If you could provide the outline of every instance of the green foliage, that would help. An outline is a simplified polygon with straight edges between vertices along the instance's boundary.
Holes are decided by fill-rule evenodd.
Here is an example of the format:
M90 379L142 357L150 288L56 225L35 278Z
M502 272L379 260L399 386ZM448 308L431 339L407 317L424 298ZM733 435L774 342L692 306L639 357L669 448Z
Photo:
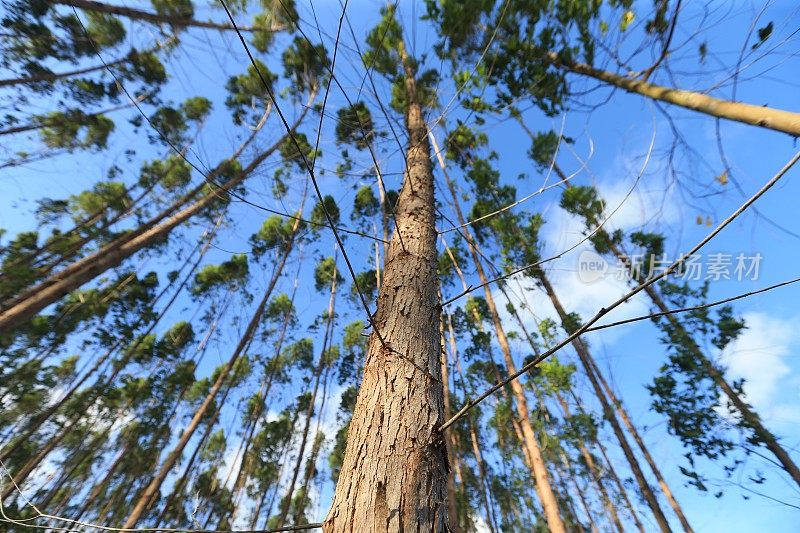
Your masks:
M294 133L293 138L287 137L281 144L279 148L280 153L286 165L294 163L298 169L304 172L306 171L306 161L309 164L317 157L321 156L321 151L316 151L309 142L307 136L303 133Z
M43 126L39 131L42 141L50 148L64 149L71 152L80 149L93 149L98 150L106 147L109 136L115 127L114 122L104 115L91 115L79 110L69 110L65 112L52 112L35 118Z
M438 103L436 90L440 80L438 70L430 69L416 76L416 95L418 103L424 108L431 109L437 107ZM408 107L408 98L405 80L402 76L398 76L392 86L392 97L389 105L397 112L404 115Z
M252 38L253 46L262 53L267 52L269 48L275 40L276 30L281 29L288 31L294 30L296 23L299 19L294 0L261 0L261 4L263 11L255 15L253 22L253 26L259 28L263 28L268 31L262 31L254 32Z
M330 288L335 276L336 284L340 286L344 279L340 274L336 265L336 260L330 256L319 261L316 266L314 272L315 288L319 291L328 290Z
M205 119L212 109L212 102L206 98L201 96L186 99L181 106L181 111L187 120L199 122Z
M443 42L437 45L435 49L440 56L445 56L455 59L459 51L466 49L477 49L487 37L486 32L481 30L480 26L483 18L492 12L495 2L491 0L468 0L464 1L442 0L426 0L427 17L436 21L444 37Z
M447 158L456 162L461 168L465 170L471 166L473 160L477 158L475 151L487 145L488 141L488 136L482 132L477 132L460 121L458 121L457 126L450 131L444 143Z
M73 219L78 223L103 213L107 210L111 212L122 212L127 208L131 201L129 194L124 183L104 181L96 184L91 191L86 191L68 198L68 208L72 214Z
M375 269L368 269L356 275L353 285L351 287L351 295L354 301L361 302L358 298L358 293L359 291L368 303L375 301L377 293L377 277Z
M658 274L656 270L659 261L663 258L664 252L664 236L659 234L639 231L630 234L629 237L632 243L642 249L642 253L638 254L640 258L636 263L631 266L632 270L632 277L637 281L642 281Z
M164 160L156 160L143 164L140 174L139 184L144 187L148 187L158 184L166 190L171 191L182 189L190 182L192 168L184 159L176 155L170 155Z
M132 49L128 56L128 61L120 67L122 79L129 80L141 80L145 85L157 86L163 84L167 79L167 73L163 64L155 53L146 51L142 52Z
M531 147L528 152L529 158L534 161L540 170L548 168L552 164L559 146L559 135L554 131L550 131L538 134L533 138Z
M562 321L562 326L565 331L568 335L572 335L574 333L579 330L582 325L582 321L579 314L570 311ZM588 342L584 339L580 340L585 344Z
M182 321L172 326L169 330L164 333L155 347L155 351L158 357L163 358L171 358L176 357L190 344L195 340L194 331L190 323Z
M679 438L686 449L687 467L680 467L690 484L702 491L707 490L704 477L695 471L695 456L717 461L729 456L738 447L729 428L735 427L751 445L763 445L762 437L755 433L748 421L741 418L731 405L721 401L724 396L720 384L714 375L722 376L724 372L701 352L698 338L708 338L718 349L722 349L739 335L744 327L744 322L734 317L731 307L726 306L717 311L717 318L713 317L708 309L701 309L682 314L680 318L662 317L655 320L664 335L661 340L668 347L668 359L648 387L652 400L652 409L666 417L668 431ZM686 284L680 285L662 281L660 288L665 299L675 307L684 307L695 301L704 301L708 290L707 284L695 289ZM723 467L729 477L742 462L734 457L731 465ZM743 395L742 383L733 385L737 394Z
M263 256L268 250L279 249L284 249L291 243L293 236L293 228L296 220L291 219L287 219L278 215L270 215L263 223L259 231L254 234L250 237L250 242L254 256L259 257Z
M349 144L354 146L360 150L366 149L373 142L375 134L374 127L370 111L364 102L359 101L350 106L344 107L338 110L337 114L336 137L337 142L341 144Z
M367 337L363 335L365 324L362 320L356 320L345 326L342 338L342 345L343 351L339 360L338 373L340 386L346 382L353 383L358 381L367 352Z
M283 356L289 365L304 369L311 369L313 362L313 353L314 348L312 339L308 338L304 338L286 347L283 352Z
M150 0L156 12L160 15L172 17L180 19L191 19L194 15L194 8L191 0Z
M284 50L282 57L286 78L292 81L294 89L298 92L312 92L318 88L330 65L326 49L323 44L312 45L304 37L296 36L291 46Z
M187 125L184 116L181 111L168 106L164 106L157 110L150 118L150 122L153 126L154 132L149 134L152 142L161 141L167 144L178 146L186 142L185 134L187 130Z
M283 292L277 296L271 299L266 308L264 314L264 320L279 320L283 321L287 317L293 317L295 314L295 309L291 298Z
M90 11L85 14L88 19L87 32L92 41L100 48L112 47L118 44L124 40L126 33L124 26L117 17L99 12Z
M204 294L215 288L222 286L226 286L232 289L242 284L246 281L248 274L248 265L247 256L243 254L237 254L232 256L230 260L224 262L218 265L207 265L197 272L194 278L194 284L191 290L192 294L196 296Z
M338 225L340 218L340 211L334 199L331 195L325 195L322 202L318 202L314 207L311 214L311 220L314 224L314 229L318 231L325 228L329 228L331 221L334 225ZM330 217L330 221L329 223L328 217Z
M351 219L365 219L375 216L380 211L380 204L373 191L372 187L368 185L364 185L357 190L355 197L353 210L351 213Z
M274 94L273 86L278 77L271 72L265 64L256 58L255 65L251 64L245 74L231 77L227 83L226 88L229 94L225 102L227 107L232 111L234 124L240 125L246 122L256 122L260 116L262 112L251 112L253 102L258 101L262 103L262 107L266 107L271 101L270 94Z
M566 211L583 219L587 228L587 233L591 233L590 239L598 253L605 254L611 251L612 246L617 246L623 241L623 234L619 229L609 234L605 229L597 227L602 223L605 203L599 196L595 188L588 186L570 186L563 192L560 204Z
M391 78L397 76L401 69L398 48L402 40L402 30L395 16L395 8L391 5L381 8L381 18L378 24L366 36L367 49L363 55L364 66Z

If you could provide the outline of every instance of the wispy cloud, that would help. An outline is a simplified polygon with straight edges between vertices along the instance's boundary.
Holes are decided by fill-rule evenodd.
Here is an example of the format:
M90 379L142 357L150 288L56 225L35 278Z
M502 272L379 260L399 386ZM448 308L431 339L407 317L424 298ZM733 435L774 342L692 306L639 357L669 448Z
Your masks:
M748 312L743 315L747 327L737 339L727 346L721 356L721 361L728 369L729 377L736 379L745 378L744 388L749 402L753 405L762 417L778 424L800 424L800 396L797 392L797 383L790 383L793 379L788 379L791 370L786 360L800 345L800 333L796 326L797 318L780 318L761 312Z

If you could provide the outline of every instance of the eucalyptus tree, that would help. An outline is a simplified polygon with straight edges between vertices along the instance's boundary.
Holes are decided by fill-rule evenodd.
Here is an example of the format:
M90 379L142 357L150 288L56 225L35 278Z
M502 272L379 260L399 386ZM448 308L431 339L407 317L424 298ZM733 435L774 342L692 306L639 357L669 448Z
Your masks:
M661 508L654 492L650 486L617 418L614 414L614 407L600 383L599 369L594 362L585 342L581 339L575 339L572 344L604 412L604 416L611 426L616 436L645 499L662 531L672 531L669 522ZM524 234L526 245L514 256L515 264L531 264L536 265L526 273L531 276L541 285L556 310L563 327L568 334L576 330L580 324L578 318L566 310L559 299L555 289L543 268L537 265L541 259L538 250L538 232L542 223L541 219L534 215L527 224L512 232L510 238L515 240ZM678 505L673 504L685 530L691 529Z
M338 271L335 259L329 257L321 260L315 268L315 288L320 291L329 286L329 300L327 310L323 315L324 331L319 355L314 366L313 379L313 385L311 389L294 467L291 474L285 496L281 500L279 513L272 525L278 528L283 527L289 515L290 507L295 507L293 515L303 517L307 492L307 481L302 489L295 496L295 489L305 456L314 413L317 408L317 399L320 389L323 373L327 376L326 370L330 368L332 361L328 360L333 341L332 337L335 318L335 303L338 286L344 281ZM312 448L318 450L316 443L316 435L312 435ZM308 345L313 351L313 344L309 339ZM297 497L301 501L294 501Z
M765 447L773 454L783 469L795 482L800 483L800 472L797 465L772 432L766 427L758 414L746 400L743 382L730 382L724 371L701 346L703 341L697 336L703 334L717 350L723 350L747 325L735 316L730 305L719 309L716 317L706 310L693 311L679 316L669 313L654 321L664 334L663 340L669 347L669 358L649 387L655 410L668 417L670 431L679 437L692 454L715 459L731 450L735 445L725 436L728 420L721 419L719 399L725 397L729 411L736 416L736 424L749 444ZM638 231L627 236L629 243L643 251L638 261L623 250L625 236L620 231L610 234L601 228L591 239L596 250L618 260L628 272L633 285L643 283L652 273L655 258L663 256L664 236ZM687 283L666 280L660 284L646 287L645 292L658 312L665 313L672 307L683 307L706 300L708 286L692 287ZM594 187L570 187L562 194L561 207L583 220L589 232L594 231L603 217L605 204ZM682 469L698 488L705 489L700 475L693 469ZM738 462L726 470L733 472Z
M294 134L308 112L322 80L327 62L323 47L314 47L311 55L302 43L296 41L285 50L283 57L287 77L293 81L293 89L290 93L290 101L296 101L306 95L307 100L292 127L273 144L262 150L245 166L238 163L243 151L255 138L257 131L252 132L243 145L209 172L201 173L204 180L134 229L123 234L30 287L25 288L4 301L0 313L0 331L6 331L26 323L38 312L61 298L70 291L93 279L110 268L117 266L138 252L163 241L173 229L195 217L226 206L231 196L239 197L241 193L235 190L270 156L281 148ZM231 78L228 84L229 96L226 103L233 113L233 122L240 125L252 101L260 102L264 112L259 114L266 118L273 103L274 89L261 84L268 79L274 84L278 77L270 73L262 62L261 68L256 69L251 66L246 74ZM156 136L166 141L169 132L156 129ZM298 157L306 154L293 154L280 150L285 158ZM148 124L156 127L152 118Z
M522 443L526 451L526 457L549 528L555 531L564 531L564 524L558 508L556 495L551 486L547 469L541 453L541 446L538 442L530 417L530 411L523 387L519 380L515 380L510 384L519 419L519 424L522 435ZM474 267L484 288L484 295L488 313L497 336L497 340L502 352L507 372L510 374L515 372L516 368L508 339L486 275L474 238L467 228L461 231L467 242ZM461 209L455 185L449 176L441 151L437 149L438 159L450 193L453 207L460 225L466 224L466 220ZM486 169L462 154L454 155L464 171L471 166L468 172L479 184L478 173ZM448 145L455 146L451 136ZM506 194L511 190L505 188Z
M277 265L260 301L249 321L246 330L233 351L227 363L220 368L209 382L210 388L195 412L176 445L170 452L158 470L156 475L139 496L136 503L125 522L125 528L135 527L160 490L161 485L182 455L185 448L221 389L231 377L250 343L261 323L267 305L293 247L294 240L301 226L300 217L295 217L290 233L277 249ZM258 234L252 238L258 242ZM201 276L200 283L206 280Z
M358 36L345 3L335 37L315 8L298 11L290 0L224 0L208 13L190 0L155 0L147 7L83 0L9 2L8 79L0 81L9 105L0 134L20 145L38 135L46 147L34 154L17 153L11 163L24 165L44 156L115 163L90 185L38 201L35 230L12 235L0 250L0 359L4 364L0 400L8 466L54 513L112 528L232 529L246 521L251 528L297 528L314 521L312 501L336 485L324 531L497 531L623 530L621 497L640 531L644 529L604 446L600 418L585 407L597 403L577 393L573 368L562 353L503 386L496 386L555 343L555 326L533 333L512 303L503 268L539 261L538 218L518 214L515 187L501 177L487 121L528 112L550 117L589 102L576 83L578 76L719 116L791 132L791 114L664 88L676 19L671 2L657 1L643 36L644 45L664 53L641 72L619 76L610 72L626 28L607 34L607 21L631 22L642 5L627 0L535 2L426 2L422 24L404 25L406 13L389 4L372 30ZM627 413L582 339L571 343L662 531L670 528L624 434L623 425L653 463ZM190 249L196 228L211 222L237 245L216 241L214 262L162 274ZM709 393L694 404L685 392L687 357L681 346L652 387L660 395L677 394L697 412L714 404ZM158 347L174 334L162 325L180 320L198 336L197 350L173 357ZM556 306L564 331L571 334L579 324L568 303L561 305L545 270L537 267L528 271ZM670 417L670 431L688 439L690 428L712 426L662 399L654 408ZM205 72L214 59L225 74L204 85L203 96L174 103L179 84ZM683 326L714 329L722 344L742 326L731 314L712 324L699 314ZM307 177L317 197L311 210L290 212ZM332 236L340 260L308 261ZM335 170L325 167L321 145L343 150ZM218 37L224 33L225 56L212 44L198 52L196 38ZM437 197L432 158L439 155L445 187ZM335 426L330 427L325 402L341 395ZM676 288L668 303L698 298L689 288ZM297 266L291 298L282 282L287 267ZM219 348L229 359L200 365L205 354ZM421 26L434 40L428 51L413 36ZM680 334L666 318L663 332L677 346ZM441 151L433 135L443 124L450 132ZM46 460L64 470L41 481ZM49 98L60 100L58 112L36 108ZM269 213L257 228L246 228L256 211ZM471 403L485 389L497 389L484 405ZM463 291L441 309L457 278ZM399 194L385 187L393 176L402 176ZM454 212L459 227L436 232ZM475 288L476 277L485 293L456 302ZM363 76L357 93L341 83ZM223 141L235 135L239 147L227 152ZM172 296L165 306L155 294L159 287ZM134 110L140 114L126 124L116 119ZM372 161L354 173L355 157ZM227 78L231 56L240 74ZM351 234L373 241L352 246ZM319 115L319 123L307 128L307 115ZM342 41L346 22L354 45ZM325 454L330 472L318 471ZM547 145L536 157L552 157ZM389 172L401 160L403 172Z
M382 8L382 19L367 37L367 59L376 71L394 83L402 100L398 106L404 117L409 143L406 154L406 176L394 211L396 228L387 252L376 314L370 320L373 327L360 390L348 429L347 444L331 508L326 519L326 530L332 532L357 529L402 530L444 530L447 519L447 460L445 447L435 430L443 412L438 321L434 188L424 111L433 104L416 60L409 55L394 8ZM391 450L404 450L400 455Z

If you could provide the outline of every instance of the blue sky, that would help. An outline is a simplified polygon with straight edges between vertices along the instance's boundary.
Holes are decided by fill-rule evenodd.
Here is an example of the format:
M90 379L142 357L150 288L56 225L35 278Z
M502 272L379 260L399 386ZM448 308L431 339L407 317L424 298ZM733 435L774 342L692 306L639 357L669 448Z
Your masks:
M652 102L619 91L593 111L575 110L551 118L532 111L524 117L533 130L553 129L577 140L573 146L562 146L557 162L569 173L577 172L573 183L597 185L612 209L630 195L609 221L610 228L658 230L668 235L666 250L672 260L712 230L704 222L718 223L770 178L799 149L794 140L785 135L729 122L719 122L722 145L731 170L727 185L716 179L725 169L717 143L715 121L695 113L664 107L694 155L679 147L674 153L675 177L667 172L666 161L674 136L667 118ZM766 6L757 27L774 20L774 35L758 51L743 42L761 3L718 0L704 19L698 3L687 1L674 42L679 44L669 60L682 89L704 89L719 84L712 94L730 99L734 91L727 71L744 48L744 68L736 90L736 100L799 111L797 79L800 14L791 0L778 0ZM589 335L595 356L623 398L697 532L796 531L800 523L798 510L730 486L720 500L683 486L681 448L666 432L663 420L648 410L650 399L645 387L665 358L657 330L647 321ZM745 378L749 399L796 459L800 454L800 332L797 328L800 286L794 285L737 302L734 306L749 328L720 357L734 378ZM725 280L711 283L709 298L715 300L800 276L800 238L777 228L775 224L798 234L796 199L800 194L800 169L794 169L755 205L774 225L748 211L709 244L702 253L762 255L758 280ZM170 62L173 77L164 95L178 102L190 96L205 95L218 105L189 157L210 166L231 152L244 131L232 127L223 104L225 79L246 69L247 59L234 35L190 31L181 50ZM43 196L60 197L89 188L114 161L135 179L140 160L126 161L122 154L128 146L143 146L144 128L137 133L120 124L108 152L98 157L88 153L63 156L17 168L0 170L0 225L11 233L32 227L32 201ZM489 119L486 129L505 183L515 184L520 198L557 179L537 172L525 155L530 141L515 122ZM580 282L577 269L581 246L548 266L564 305L586 318L624 292L624 284L608 278L591 284ZM558 208L558 189L552 189L516 207L517 212L542 212L545 217L545 251L555 253L581 240L581 225ZM266 215L250 205L233 203L231 220L205 260L216 263L249 248L247 241ZM314 257L333 254L333 241L325 233L317 245L306 244L296 303L303 326L296 336L318 315L327 297L314 291L311 279ZM247 181L249 199L283 211L296 210L302 176L298 175L285 202L272 198L270 172L264 171ZM346 26L336 74L352 97L361 85L362 69L352 48L352 39ZM324 192L333 195L346 214L358 185L371 183L370 177L342 181L328 170L319 179ZM423 8L414 2L400 5L413 51L428 50L434 38L424 23L409 23ZM800 494L777 470L763 464L769 481L754 488L774 498L800 505ZM388 188L398 188L402 164L391 136L378 143ZM216 338L205 371L226 358L242 327L232 317ZM357 36L362 37L374 22L380 2L350 2L348 11ZM329 50L340 10L338 2L313 3ZM337 162L331 115L323 124L319 169L333 169ZM363 270L371 259L371 242L351 235L345 241L346 251ZM610 321L648 313L648 303L638 298L606 317ZM527 292L538 319L554 315L548 302L534 291ZM363 311L341 298L339 327L363 315ZM258 271L251 265L253 294L265 286L270 270ZM274 116L261 139L265 145L280 134L280 125ZM589 93L585 101L603 103L611 91L603 89ZM174 319L194 311L194 303L187 299L174 313ZM322 486L318 512L325 513L330 483ZM335 110L345 101L334 87L328 109ZM333 390L325 423L331 423L338 402ZM288 293L296 263L291 263L281 289ZM13 149L29 149L36 141L13 139ZM699 65L699 44L705 42L709 50L704 65ZM453 92L449 84L442 85L441 103L449 102ZM314 138L317 117L300 129ZM388 101L388 85L379 81L379 98ZM147 266L165 271L164 259L152 259ZM357 156L357 169L371 164L366 154ZM198 9L199 14L222 18L219 10ZM187 242L197 238L202 228L185 231ZM313 22L311 10L303 3L301 17ZM645 52L632 63L640 68L649 58ZM592 88L592 83L577 79L574 88ZM671 79L660 73L653 81L668 84ZM654 150L646 167L643 162L652 141ZM460 114L457 109L447 115L451 125ZM304 31L316 39L316 28L306 25ZM132 40L148 38L145 26ZM140 154L154 157L156 151L145 147ZM265 59L277 71L282 71L274 58ZM589 395L588 385L579 380L579 390ZM640 19L628 32L641 32ZM509 284L513 294L520 290L516 282ZM442 128L434 130L441 142ZM253 307L241 301L241 310Z

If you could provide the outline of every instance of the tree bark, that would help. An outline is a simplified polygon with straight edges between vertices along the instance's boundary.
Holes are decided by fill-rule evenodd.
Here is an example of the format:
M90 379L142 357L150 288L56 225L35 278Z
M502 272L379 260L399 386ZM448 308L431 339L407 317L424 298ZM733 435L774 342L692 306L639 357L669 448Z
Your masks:
M447 485L448 459L443 435L437 429L443 420L443 392L440 361L441 351L438 324L441 308L438 296L434 187L426 125L417 95L414 73L409 58L401 45L407 97L406 122L409 138L406 160L407 171L395 211L397 227L386 255L384 273L361 385L349 429L346 450L332 505L323 527L326 533L358 531L417 532L447 531Z

